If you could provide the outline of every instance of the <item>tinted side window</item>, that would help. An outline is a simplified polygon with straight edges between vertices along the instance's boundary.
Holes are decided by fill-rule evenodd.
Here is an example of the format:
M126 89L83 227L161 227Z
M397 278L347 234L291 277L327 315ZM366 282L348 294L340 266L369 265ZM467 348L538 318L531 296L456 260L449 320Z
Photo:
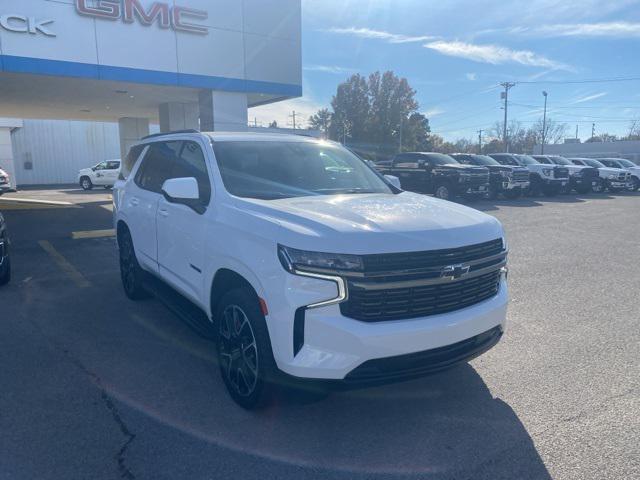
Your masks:
M120 166L120 162L114 161L108 161L107 164L106 169L113 170L118 169Z
M170 177L172 168L177 162L181 147L183 142L178 141L172 142L160 142L152 144L149 148L136 175L134 181L140 188L157 193L161 193L161 188L165 181Z
M394 162L394 166L400 168L418 168L418 156L410 154L402 154L396 156Z
M185 141L181 154L173 166L170 178L179 178L194 177L197 181L199 189L201 202L205 206L209 204L211 197L211 185L204 154L199 144L192 141Z

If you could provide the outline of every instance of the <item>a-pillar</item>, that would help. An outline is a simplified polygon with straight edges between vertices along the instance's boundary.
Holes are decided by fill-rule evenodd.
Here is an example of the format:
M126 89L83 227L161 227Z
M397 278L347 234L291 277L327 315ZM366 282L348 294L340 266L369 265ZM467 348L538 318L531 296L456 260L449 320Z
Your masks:
M248 127L247 95L243 93L234 93L214 91L201 91L199 95L200 117L200 129L203 131L247 131Z
M197 103L182 103L172 102L159 105L160 131L164 133L175 131L192 129L197 130L200 128L199 123L199 111Z
M121 159L124 161L129 150L132 145L138 142L145 136L149 135L149 119L143 118L124 117L119 119L118 123L119 127L120 148L121 154Z
M16 169L13 154L11 132L14 128L19 128L23 126L23 122L20 120L6 119L0 119L0 168L6 172L9 175L11 188L15 189L17 186Z

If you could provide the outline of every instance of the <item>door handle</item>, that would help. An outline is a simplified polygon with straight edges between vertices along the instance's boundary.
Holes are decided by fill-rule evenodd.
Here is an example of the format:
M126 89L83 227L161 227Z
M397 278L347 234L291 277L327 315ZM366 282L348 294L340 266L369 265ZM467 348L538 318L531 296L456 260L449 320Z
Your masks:
M160 210L159 211L159 215L163 216L164 217L168 217L169 215L169 214L168 210L162 209Z
M134 206L138 206L139 204L139 200L136 198L132 198L130 201L130 205Z

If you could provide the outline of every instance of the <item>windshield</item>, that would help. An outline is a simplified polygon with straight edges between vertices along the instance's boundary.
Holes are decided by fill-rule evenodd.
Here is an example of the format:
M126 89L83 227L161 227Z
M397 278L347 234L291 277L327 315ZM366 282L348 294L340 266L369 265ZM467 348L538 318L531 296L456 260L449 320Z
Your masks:
M485 166L490 165L499 165L501 164L489 156L483 155L469 155L472 159L471 163L475 164L476 165L481 165Z
M519 163L510 155L496 155L492 157L491 158L495 159L498 163L502 165L519 166Z
M526 165L531 165L538 164L541 163L537 161L537 160L530 156L526 155L517 155L518 160L523 164Z
M552 156L548 158L554 163L558 165L573 165L573 163L567 159L563 157L559 156Z
M583 159L583 162L590 166L597 168L602 168L606 166L600 162L596 160L590 159Z
M626 168L633 168L638 166L634 164L634 163L628 160L624 159L617 159L618 162Z
M460 163L452 157L448 155L436 153L431 153L422 155L430 164L435 165L449 165L453 164L456 165Z
M239 197L254 198L269 200L273 199L320 195L379 193L390 194L394 193L381 176L357 157L346 149L321 142L283 142L261 141L255 142L232 141L228 142L213 142L214 150L224 184L228 192Z

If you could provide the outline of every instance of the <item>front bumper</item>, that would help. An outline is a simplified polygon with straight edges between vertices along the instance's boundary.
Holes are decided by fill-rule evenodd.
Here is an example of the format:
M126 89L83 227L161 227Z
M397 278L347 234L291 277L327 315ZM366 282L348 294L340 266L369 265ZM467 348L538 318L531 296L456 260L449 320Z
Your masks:
M467 185L463 183L459 183L457 187L457 192L456 190L457 195L486 195L489 191L489 185Z
M554 178L542 177L543 181L546 185L560 187L558 188L565 187L569 182L569 178L562 178L558 179Z
M1 184L0 185L0 191L1 193L5 193L13 191L13 190L10 184L8 183L3 183Z
M607 184L609 188L624 189L628 189L629 187L629 182L625 181L611 180L607 180Z
M443 314L406 320L400 320L371 323L359 321L343 316L338 304L306 310L304 319L303 344L297 354L285 354L283 350L273 350L278 368L290 376L307 379L341 380L358 383L363 371L368 371L369 366L363 366L366 362L387 359L393 364L398 364L393 358L408 355L415 355L421 359L430 358L428 364L411 362L408 369L401 368L399 373L391 371L388 379L426 373L451 366L460 361L465 361L484 350L470 349L455 355L442 357L440 349L456 350L455 345L473 338L498 327L501 331L505 328L508 298L507 282L503 275L497 295L485 301L463 309ZM291 275L289 284L300 283L302 294L316 280L310 279L298 279ZM293 320L297 308L287 308L290 322L288 339L294 336ZM330 282L318 281L326 287Z
M503 190L512 190L517 188L522 189L526 189L530 187L530 182L528 181L509 181L507 182L502 182L501 186Z

